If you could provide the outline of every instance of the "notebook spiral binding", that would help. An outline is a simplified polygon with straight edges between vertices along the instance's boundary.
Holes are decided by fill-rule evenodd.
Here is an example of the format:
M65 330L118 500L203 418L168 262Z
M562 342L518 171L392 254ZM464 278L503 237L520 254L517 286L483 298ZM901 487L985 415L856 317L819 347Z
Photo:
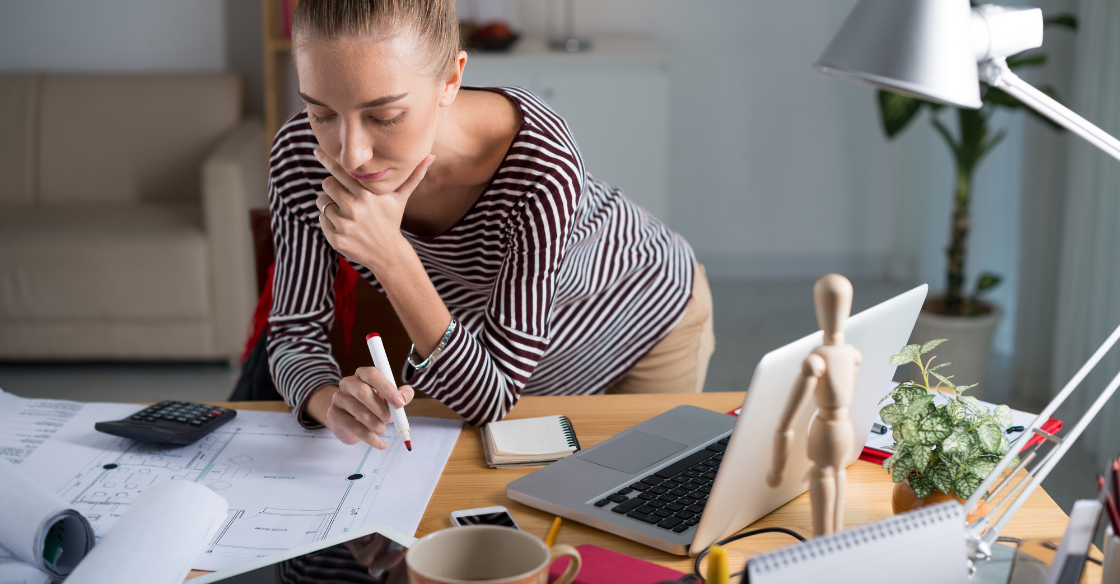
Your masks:
M925 507L881 521L830 535L817 538L767 554L755 557L749 562L745 582L749 582L750 574L760 575L780 571L785 568L804 562L817 560L863 546L876 544L911 531L931 525L948 521L962 522L963 518L960 505L954 502Z
M567 440L569 446L575 448L575 452L582 450L570 419L566 416L561 415L560 418L562 430Z

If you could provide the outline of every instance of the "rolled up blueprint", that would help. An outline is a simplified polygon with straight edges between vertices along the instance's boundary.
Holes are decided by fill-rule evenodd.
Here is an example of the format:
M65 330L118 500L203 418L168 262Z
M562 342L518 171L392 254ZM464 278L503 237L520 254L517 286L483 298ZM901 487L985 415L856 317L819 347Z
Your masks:
M5 460L0 461L0 544L9 550L15 558L44 572L53 580L58 581L66 577L88 553L95 543L94 533L87 519L58 496L33 479L17 466Z
M204 486L188 481L175 480L159 482L143 491L66 580L66 584L137 583L151 584L180 583L226 519L228 508L227 500Z

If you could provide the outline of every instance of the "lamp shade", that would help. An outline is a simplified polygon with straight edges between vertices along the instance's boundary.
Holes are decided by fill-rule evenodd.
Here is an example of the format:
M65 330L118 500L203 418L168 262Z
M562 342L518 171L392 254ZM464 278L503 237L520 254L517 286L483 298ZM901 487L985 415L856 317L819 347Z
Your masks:
M822 72L927 100L959 107L975 109L981 106L976 59L970 44L971 7L968 0L860 0L814 67Z

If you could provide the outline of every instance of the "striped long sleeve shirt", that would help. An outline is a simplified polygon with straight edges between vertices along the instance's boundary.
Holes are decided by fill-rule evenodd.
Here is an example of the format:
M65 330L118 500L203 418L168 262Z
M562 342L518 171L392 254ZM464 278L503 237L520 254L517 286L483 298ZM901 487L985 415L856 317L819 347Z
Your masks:
M621 193L587 174L579 150L563 119L529 91L514 87L491 89L505 96L518 106L523 123L490 183L467 213L443 234L421 237L402 229L447 308L459 323L440 357L429 367L402 380L447 405L473 425L503 419L522 395L597 394L618 380L676 326L690 299L694 268L693 252L684 240ZM276 136L270 156L269 195L276 259L268 345L270 368L277 387L305 426L315 423L300 414L309 396L318 388L338 383L341 375L329 349L328 333L334 314L332 286L340 258L321 233L315 201L329 172L311 154L318 145L304 110L290 117ZM359 275L384 292L371 270L352 262Z

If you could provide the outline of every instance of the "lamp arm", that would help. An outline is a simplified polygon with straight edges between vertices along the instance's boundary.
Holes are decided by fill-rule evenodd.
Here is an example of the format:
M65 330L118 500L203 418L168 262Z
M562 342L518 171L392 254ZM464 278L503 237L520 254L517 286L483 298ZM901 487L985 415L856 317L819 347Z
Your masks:
M1100 149L1114 158L1120 161L1120 141L1023 80L1011 71L1004 60L989 59L979 65L980 78L986 83L1002 90L1026 105Z
M1011 520L1014 515L1065 454L1088 425L1096 416L1120 385L1120 373L1118 373L1108 385L1070 432L1057 447L1055 455L1049 458L1035 476L1031 478L1029 483L1011 504L1007 510L1001 517L983 537L983 541L989 546L996 541L1002 528Z
M1027 478L1028 483L1022 490L1017 486L1012 492L1018 491L1015 498L996 524L987 530L988 520L987 514L967 527L966 534L970 558L979 559L990 557L991 547L1003 527L1039 485L1095 416L1107 400L1120 386L1120 374L1118 374L1064 439L1054 439L1060 445L1046 455L1037 467L1030 472ZM1024 436L1032 435L1056 410L1080 384L1088 374L1120 339L1120 326L1118 326L1054 398L1024 430ZM975 490L964 505L965 512L970 512L1004 472L1017 452L1010 448L993 470ZM1003 507L1002 501L997 507Z

